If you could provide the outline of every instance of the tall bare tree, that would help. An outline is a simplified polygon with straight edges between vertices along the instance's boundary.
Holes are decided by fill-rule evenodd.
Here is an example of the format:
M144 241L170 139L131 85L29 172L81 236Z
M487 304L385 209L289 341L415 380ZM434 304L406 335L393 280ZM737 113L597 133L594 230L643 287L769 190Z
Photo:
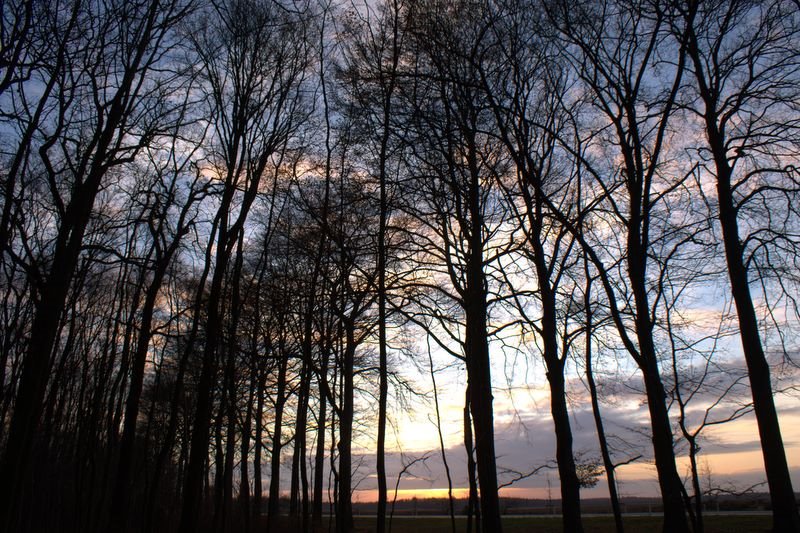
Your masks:
M208 440L212 406L213 381L216 373L220 335L223 285L234 249L238 241L267 169L281 162L304 114L302 88L309 62L307 36L298 25L302 15L287 6L268 0L254 4L234 0L222 4L210 6L198 14L191 31L195 46L198 74L203 81L208 99L209 113L215 124L213 139L208 148L211 179L218 179L222 188L215 220L215 232L209 242L214 264L206 299L205 334L190 452L185 481L180 531L196 531L202 497L203 471L208 458Z
M715 179L716 205L731 290L736 308L743 351L746 360L771 498L774 531L798 531L800 522L774 402L770 373L760 331L756 301L751 284L766 285L764 278L782 277L785 268L796 269L800 244L796 236L800 180L795 163L800 147L800 116L797 109L800 22L797 3L784 1L757 2L733 1L675 2L681 16L675 26L690 59L690 71L693 77L688 107L703 124L707 144L696 151L701 165ZM787 287L778 282L779 294Z
M658 301L654 288L650 252L667 227L660 227L660 212L674 191L688 178L677 169L665 172L666 153L673 131L671 126L685 69L685 50L667 30L668 17L662 6L645 2L626 3L607 0L574 6L564 2L545 2L545 10L557 37L563 41L562 54L572 63L575 74L590 95L589 101L603 121L595 133L612 147L620 162L618 166L598 166L602 159L575 154L594 181L593 190L605 194L609 209L620 225L619 259L624 262L624 284L627 294L618 294L607 276L609 269L595 251L586 249L601 274L601 279L620 338L642 373L651 421L653 447L664 509L664 531L689 531L681 479L675 465L674 442L654 334L656 322L652 304ZM601 247L607 249L614 237L606 232L600 239ZM628 305L628 294L630 298L630 326L626 325L622 313ZM586 247L587 241L579 234L578 239ZM594 135L583 129L583 136Z
M58 91L41 93L40 98L47 100L51 118L45 125L35 119L36 134L28 137L36 146L37 163L26 167L41 169L40 183L47 184L55 215L54 228L46 258L29 258L36 262L28 267L36 275L36 307L2 462L0 521L13 529L21 482L28 476L34 439L41 415L57 333L73 275L78 267L84 235L97 197L112 170L129 161L163 131L166 124L172 121L171 106L163 97L173 88L174 74L166 70L164 45L172 39L174 27L188 12L190 2L155 1L143 3L111 2L104 4L83 4L77 1L71 5L69 23L51 25L62 37L55 63ZM59 20L58 5L43 6L42 20Z
M392 114L395 106L394 97L398 82L398 70L404 36L403 27L406 9L403 2L396 0L379 4L374 8L365 5L366 15L350 28L351 35L345 60L347 76L352 79L351 84L358 110L364 113L362 120L367 119L377 133L377 138L368 142L375 143L374 171L377 175L379 191L379 218L377 230L377 283L379 374L379 404L376 453L378 485L377 531L381 533L385 532L387 497L385 454L388 384L387 341L387 236L390 214L389 181L392 156Z
M518 2L507 2L498 4L498 16L489 31L492 36L491 52L482 64L481 79L496 122L495 130L513 162L515 170L511 177L500 177L499 182L513 217L514 241L520 241L513 253L520 259L503 267L503 276L509 286L510 297L524 327L532 330L544 364L550 389L551 411L556 433L556 457L560 479L564 531L582 531L580 503L580 484L573 452L573 439L568 410L565 372L570 346L582 325L573 322L572 270L580 273L578 247L569 227L559 222L558 217L581 218L581 178L571 154L560 145L574 130L575 109L568 111L560 103L570 83L570 73L551 38L540 24L542 12ZM559 216L554 216L550 209L558 209Z
M400 86L407 111L400 111L408 122L396 130L408 148L407 165L411 178L404 181L406 214L418 222L412 226L420 255L412 285L421 289L412 320L429 330L433 322L441 331L435 338L440 346L464 361L467 373L468 406L474 438L482 524L486 531L501 531L494 433L493 399L489 345L490 332L489 311L493 303L490 291L491 271L502 251L495 238L505 216L493 181L503 172L505 163L500 145L485 133L491 118L479 85L479 73L474 64L481 57L486 13L467 2L459 2L450 6L428 2L415 4L408 14L413 42L408 46L416 56L407 73L412 82Z

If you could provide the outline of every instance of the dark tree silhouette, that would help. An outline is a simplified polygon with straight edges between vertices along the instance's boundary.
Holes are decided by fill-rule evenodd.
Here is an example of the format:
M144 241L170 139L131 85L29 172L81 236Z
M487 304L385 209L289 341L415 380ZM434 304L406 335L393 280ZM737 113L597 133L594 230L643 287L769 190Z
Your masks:
M204 80L210 114L217 122L213 136L215 143L209 146L211 171L217 175L223 187L215 220L215 230L209 242L214 264L206 300L205 332L189 460L186 474L180 531L188 532L197 530L202 493L204 466L207 460L209 429L212 406L213 379L217 369L222 321L221 301L224 282L231 258L268 166L281 157L301 121L302 105L301 88L309 61L305 33L296 31L297 18L287 8L268 0L254 4L234 0L198 13L193 35L199 77ZM264 27L271 27L273 31L263 32Z
M173 120L169 103L154 107L152 101L171 89L171 75L156 75L164 56L163 41L172 39L171 32L188 11L189 3L155 1L144 3L111 3L107 6L82 6L76 1L67 25L51 27L62 40L52 66L58 89L56 98L47 90L39 96L55 117L40 129L36 116L29 126L39 128L36 142L38 165L43 170L57 217L52 244L46 255L27 267L35 273L36 297L29 341L19 381L2 462L0 520L13 529L23 481L28 477L34 441L43 408L43 402L51 367L51 358L72 278L79 266L82 243L97 196L114 168L131 160ZM58 20L60 14L43 9L42 17ZM13 185L9 182L12 194L6 197L6 207L12 201ZM29 132L23 142L33 144L32 136Z
M675 23L690 60L693 98L688 106L704 122L707 145L698 152L703 165L716 179L717 209L731 290L736 308L744 356L746 361L770 491L775 531L798 531L800 522L774 403L770 372L763 346L751 286L756 277L751 272L781 266L774 263L781 256L796 261L798 245L785 221L795 218L800 183L793 160L798 152L797 68L800 63L800 50L797 45L800 20L797 3L776 1L763 3L743 1L723 1L705 4L698 2L679 3L680 19ZM767 206L767 212L782 212L783 220L755 215L755 225L750 216Z

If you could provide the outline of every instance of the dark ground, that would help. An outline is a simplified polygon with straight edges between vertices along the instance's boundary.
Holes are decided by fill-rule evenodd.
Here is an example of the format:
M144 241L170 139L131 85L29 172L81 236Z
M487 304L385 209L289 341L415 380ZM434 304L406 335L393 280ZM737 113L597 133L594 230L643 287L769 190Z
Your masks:
M729 533L770 532L771 516L767 514L757 515L710 515L705 517L705 533ZM451 531L450 519L446 517L395 517L387 529L387 533L447 533ZM563 533L560 517L541 516L539 517L503 517L504 533L534 532L539 533ZM661 531L662 518L658 516L628 516L624 518L626 532L634 533L638 532L657 533ZM615 532L613 516L591 516L583 518L585 533L611 533ZM376 530L374 517L356 517L355 524L358 533L372 533ZM464 517L456 517L457 532L461 533L465 531L466 521ZM281 530L288 533L300 530L295 526L286 522ZM330 531L325 526L322 531Z
M705 521L705 533L724 533L769 532L771 524L771 515L759 516L708 516ZM505 517L503 520L504 532L508 533L523 532L551 533L563 533L560 517ZM394 518L390 533L420 533L449 532L451 527L449 518ZM656 533L661 531L662 517L625 517L625 532L645 532ZM613 517L586 517L583 521L586 533L611 533L615 531ZM375 531L374 523L357 518L356 527L364 533ZM462 518L456 518L457 531L464 531L466 521Z

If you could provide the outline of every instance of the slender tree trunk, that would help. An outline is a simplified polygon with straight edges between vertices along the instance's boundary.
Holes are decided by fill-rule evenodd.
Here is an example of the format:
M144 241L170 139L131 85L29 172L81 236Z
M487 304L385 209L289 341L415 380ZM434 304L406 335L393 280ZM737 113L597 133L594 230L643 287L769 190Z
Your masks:
M229 369L225 384L228 388L228 401L226 417L224 473L222 490L223 502L222 500L220 527L222 532L230 531L233 507L233 474L235 467L235 459L237 416L237 399L234 373L235 363L229 362ZM233 361L235 357L234 353L229 353L228 357ZM241 459L246 463L246 457Z
M247 403L244 407L246 411L245 418L241 431L240 460L239 499L241 507L241 522L244 532L247 533L251 530L251 500L249 467L250 447L252 424L252 417L258 378L256 371L251 366L250 384Z
M472 353L473 361L468 373L471 396L470 401L471 413L475 430L475 445L478 480L480 487L480 508L485 531L502 532L496 468L496 457L494 445L494 434L492 404L492 396L489 365L488 347L486 343L485 332L481 334L479 325L477 336L473 330L472 338L466 342L477 351ZM470 329L468 324L468 337Z
M212 264L212 247L208 246L206 250L204 265L193 302L192 311L193 320L187 336L185 346L179 348L180 356L170 406L169 422L163 444L157 458L152 479L147 512L148 530L153 527L154 513L160 503L158 499L164 469L172 453L178 432L180 416L180 408L183 404L184 396L184 383L190 356L194 354L200 322L199 317L202 311L204 290ZM181 444L178 461L178 485L183 484L187 457L187 443L189 439L185 437L181 440ZM175 493L180 494L181 500L175 503L180 505L184 494L178 486ZM212 229L212 236L217 231L218 219Z
M751 386L754 410L758 427L773 512L773 532L800 532L800 520L774 401L769 367L763 347L749 283L743 248L739 234L738 215L732 187L733 170L727 159L724 136L717 127L714 100L703 82L701 89L701 94L706 105L706 132L716 167L719 216L731 289L736 308L741 340ZM703 71L695 42L688 50L698 70L698 78Z
M387 489L385 459L385 447L388 389L387 334L387 297L386 280L387 258L386 235L389 214L387 192L388 175L387 171L389 140L391 132L390 124L392 109L392 99L396 83L396 74L399 58L399 24L400 14L396 1L388 15L391 19L392 27L391 69L386 80L381 67L381 78L383 94L383 111L381 119L382 130L379 157L379 223L377 241L378 307L379 361L379 402L377 448L378 503L377 508L377 533L384 533L386 526Z
M299 518L301 522L302 530L306 531L305 524L306 520L304 502L306 497L305 474L307 431L311 372L310 365L303 361L300 378L301 382L298 394L298 403L294 429L294 444L292 462L290 488L290 506L289 513L295 520ZM297 521L294 526L297 527Z
M288 358L281 347L279 354L280 360L278 374L275 408L275 416L271 449L270 454L270 477L267 520L267 532L272 533L278 531L280 496L280 470L281 462L283 415L286 399L286 377Z
M257 395L255 413L255 436L253 466L254 470L252 518L252 524L257 525L262 512L263 485L262 472L263 429L265 382L265 377L262 375L263 371L259 370L258 384L256 393Z
M486 277L483 267L483 220L480 198L481 190L474 139L470 139L468 155L470 172L469 203L469 251L466 267L466 290L463 297L466 322L465 327L465 354L467 365L469 400L475 435L475 446L480 498L481 514L485 531L502 533L494 441L493 400L488 343Z
M317 449L315 455L315 462L313 488L312 528L316 530L322 527L323 499L324 483L325 445L325 438L327 411L327 403L324 397L320 397L320 408L318 417L317 440Z
M302 530L306 533L310 530L310 521L311 517L310 512L310 485L308 475L307 446L307 428L304 428L302 438L303 445L300 450L301 454L300 470L301 478L301 501L302 523ZM308 399L306 401L305 411L308 412Z
M252 413L255 420L255 430L253 450L253 480L252 505L248 505L247 527L245 533L249 533L259 526L262 512L262 501L263 491L262 468L264 400L267 373L265 369L267 359L272 343L267 340L264 352L259 351L260 340L263 334L261 329L262 319L262 305L263 284L267 271L267 254L265 249L259 267L257 281L252 289L255 293L254 304L254 313L251 326L251 377L254 388L252 392L255 402L251 398L248 414ZM268 227L272 227L272 212L271 208ZM273 206L277 187L273 184ZM248 442L251 435L248 428L247 434Z
M456 527L454 503L453 494L452 479L447 459L441 424L441 418L433 360L430 345L428 345L428 353L433 390L437 429L439 440L441 456L445 472L448 485L448 500L451 523L451 529L452 533L456 533Z
M671 425L665 403L666 393L655 363L652 359L642 370L651 423L653 448L664 510L664 532L670 532L689 531L685 508L685 503L682 496L682 483L676 468Z
M347 341L344 351L342 369L342 385L341 412L339 424L340 431L338 447L339 451L339 474L338 507L336 515L336 532L347 533L352 532L354 526L352 504L352 433L354 413L354 378L353 373L354 367L355 345L354 335L351 325L347 323L346 328Z
M564 532L582 532L583 528L581 519L580 500L580 484L577 476L572 447L573 440L567 408L565 384L562 367L548 371L548 380L550 385L551 399L551 411L554 422L557 446L556 453L561 489L563 524Z
M559 473L562 509L564 532L582 533L583 529L581 516L580 489L573 452L573 439L566 398L566 391L564 375L564 359L559 355L558 341L557 314L555 289L552 285L551 276L542 242L543 222L542 201L537 197L541 187L537 187L535 207L530 215L531 225L531 235L529 242L532 248L542 310L541 327L543 346L542 354L547 370L547 377L550 389L551 414L553 419L556 439L556 459Z
M378 486L377 521L377 533L384 533L386 526L387 488L385 458L386 425L387 411L388 385L387 351L386 312L386 253L385 236L387 221L385 155L386 157L386 141L385 137L381 153L380 214L378 236L378 310L379 348L379 400L378 423L376 458L376 466Z
M195 412L187 467L184 484L180 531L182 533L194 533L197 529L203 496L202 490L205 464L207 460L210 423L212 412L212 394L213 382L217 373L217 350L221 323L220 306L223 279L228 257L224 250L226 241L221 237L219 243L218 258L207 303L206 338L202 355L202 363L199 381L197 387L197 406Z
M236 376L236 369L239 351L238 334L242 306L241 291L241 285L244 245L244 232L240 231L237 238L236 253L232 272L229 277L231 286L230 293L228 334L227 347L227 360L225 382L228 391L227 395L228 399L226 413L227 423L223 495L222 518L221 524L222 531L226 532L230 530L233 509L233 480L236 430L238 417L238 402ZM242 464L246 465L247 461L246 454L241 457Z
M319 408L317 434L317 446L315 455L314 470L313 497L312 522L313 530L322 529L323 500L325 453L325 438L327 418L327 401L325 395L320 393L319 401L320 403ZM323 352L319 380L327 380L329 351L325 348Z
M602 458L606 474L609 493L617 533L624 533L624 529L615 476L615 466L612 460L601 414L597 388L592 367L593 361L592 339L593 331L593 318L591 304L591 280L587 264L586 270L587 282L585 296L586 330L585 353L586 376L591 398L592 410Z
M330 439L328 451L330 474L328 478L327 489L328 494L333 496L333 500L328 502L329 520L329 527L330 527L330 520L333 520L332 526L336 527L338 523L336 517L339 507L339 499L338 495L339 489L339 474L337 468L336 458L338 446L338 442L337 437L339 430L338 420L339 410L332 406L329 426L330 434ZM334 366L332 390L339 391L338 373L336 371L336 366Z
M704 533L703 500L697 461L697 454L699 450L694 436L687 438L689 445L689 455L692 480L692 484L694 495L694 507L695 511L694 522L694 533Z
M757 319L752 298L739 235L730 178L731 174L725 158L716 156L716 151L723 149L715 147L715 157L718 171L717 184L719 200L719 213L732 292L737 311L740 334L752 392L754 410L758 426L773 511L773 532L800 532L800 519L790 476L777 413L774 402L769 368L761 341Z
M224 431L229 399L229 391L226 364L222 378L220 399L214 422L213 438L214 455L213 496L211 500L213 512L212 523L212 532L221 533L225 512L225 501L226 469L227 465L226 456L226 440L224 436ZM209 470L208 475L212 474Z
M126 528L128 513L128 503L131 498L129 491L130 476L134 460L133 448L135 437L147 355L150 342L152 321L156 301L169 260L168 256L157 268L146 295L142 310L141 324L133 359L130 388L126 404L124 422L120 445L118 463L110 509L110 522L109 531L119 532Z
M636 189L632 188L630 192L631 198L631 213L628 220L627 237L628 247L627 268L635 305L634 327L639 346L637 364L642 372L651 424L653 449L664 513L663 532L689 532L686 506L682 495L684 488L675 463L674 438L666 402L667 395L661 378L653 335L653 323L650 317L650 307L647 289L646 274L647 260L647 238L643 231L642 200Z
M476 533L482 532L479 505L476 465L474 457L474 444L472 428L472 422L470 414L470 387L468 383L466 390L465 399L465 404L463 413L464 423L464 439L465 449L467 456L467 463L469 490L466 531L468 533L472 533L473 519L473 515L475 518L475 529Z

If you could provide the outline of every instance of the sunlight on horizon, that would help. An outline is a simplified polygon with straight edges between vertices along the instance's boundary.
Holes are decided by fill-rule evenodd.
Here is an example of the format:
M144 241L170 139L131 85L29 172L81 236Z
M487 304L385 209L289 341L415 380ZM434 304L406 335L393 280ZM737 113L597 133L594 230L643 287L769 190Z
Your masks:
M755 419L752 414L705 430L698 459L704 489L711 485L733 489L753 488L757 492L767 491L766 485L758 485L766 478ZM512 436L512 443L524 445L525 439L551 439L548 446L530 444L529 464L536 464L536 457L544 462L555 453L555 442L549 410L549 391L543 383L525 390L522 386L510 392L499 387L495 394L495 423L496 437L501 444ZM413 468L403 475L397 493L397 500L415 498L446 498L448 492L446 480L440 461L441 449L434 416L423 409L424 402L420 402L414 409L395 411L396 440L391 451L411 458L427 454L437 463L421 477L413 474ZM463 475L465 456L463 438L463 384L457 376L439 384L442 435L453 475ZM792 397L780 396L775 399L779 410L787 457L795 485L800 487L800 413ZM640 461L617 469L620 495L657 496L659 492L655 467L651 462ZM557 471L552 469L500 490L503 496L535 499L560 498ZM632 397L617 407L628 414L630 422L647 417L647 409ZM609 495L604 473L595 487L582 490L582 498L604 498ZM687 481L690 470L688 453L682 448L676 458L679 472ZM377 500L376 489L369 487L355 491L355 501L368 502ZM527 428L515 416L517 410L524 414L528 423L532 418L549 429L545 432ZM455 498L465 498L469 495L466 483L454 482L453 493ZM390 472L388 498L393 500L397 472ZM588 412L588 404L571 405L573 419L577 412ZM498 472L502 464L520 460L516 457L498 457ZM362 442L361 453L370 454L372 442ZM586 450L588 455L599 458L596 440L594 449ZM645 441L640 447L646 454L650 450ZM593 426L585 429L596 439Z

